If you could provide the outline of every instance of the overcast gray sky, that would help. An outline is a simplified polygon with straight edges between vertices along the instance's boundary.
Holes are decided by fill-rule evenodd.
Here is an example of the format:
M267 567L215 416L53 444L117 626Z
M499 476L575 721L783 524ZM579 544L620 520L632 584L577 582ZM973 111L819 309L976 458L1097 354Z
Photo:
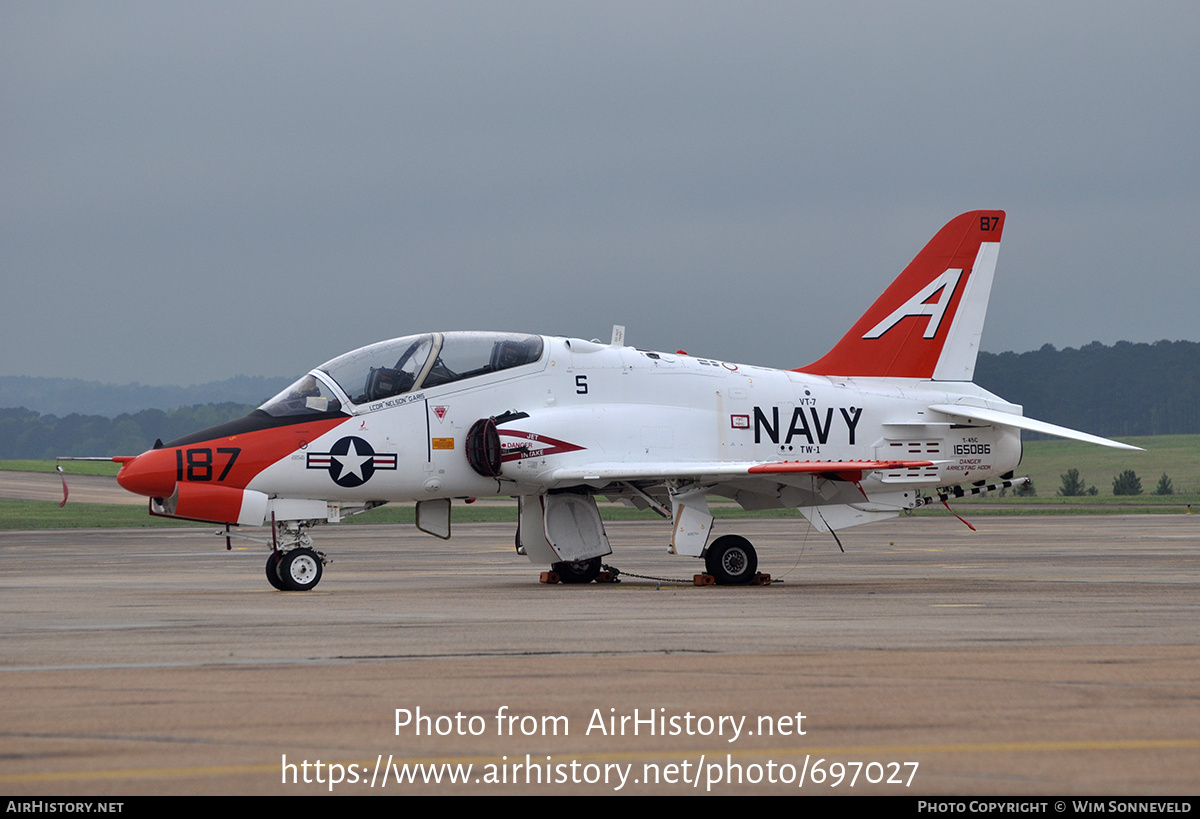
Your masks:
M942 224L966 209L1001 208L1009 212L983 345L992 352L1125 340L1199 339L1200 283L1195 257L1200 176L1200 3L429 2L425 3L18 2L0 1L0 257L5 285L0 303L0 374L188 384L240 374L290 376L371 341L430 329L516 330L608 339L612 323L626 324L629 344L774 366L798 367L822 356Z

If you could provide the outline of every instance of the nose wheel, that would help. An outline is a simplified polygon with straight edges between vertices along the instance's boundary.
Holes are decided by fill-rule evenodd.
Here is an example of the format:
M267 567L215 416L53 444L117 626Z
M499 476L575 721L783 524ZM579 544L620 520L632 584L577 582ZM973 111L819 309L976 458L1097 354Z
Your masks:
M284 591L288 590L284 583L279 571L279 565L281 561L282 554L277 552L272 551L268 556L266 564L265 574L270 585L277 590Z
M294 549L285 553L272 552L268 557L266 565L266 577L273 588L283 591L307 591L313 589L320 581L323 569L324 559L320 553L312 549L305 547Z
M265 571L268 582L274 589L282 591L307 591L313 589L320 581L326 559L324 554L312 548L312 540L306 531L307 523L294 521L274 522L273 528L271 545L272 550L267 559Z
M316 551L308 548L299 548L286 553L279 562L279 571L281 579L289 591L308 591L315 587L322 577L323 558Z

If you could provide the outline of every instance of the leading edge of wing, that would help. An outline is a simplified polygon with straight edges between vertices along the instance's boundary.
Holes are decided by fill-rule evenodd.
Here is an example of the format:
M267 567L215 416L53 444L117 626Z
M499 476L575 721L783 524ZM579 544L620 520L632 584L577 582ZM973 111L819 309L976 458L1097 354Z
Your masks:
M726 479L755 477L776 474L812 474L852 481L861 480L862 474L869 471L933 466L935 462L924 460L856 460L852 461L718 462L678 462L634 465L626 464L597 464L583 468L573 467L553 470L549 478L555 481L618 481L684 479Z
M939 404L930 406L929 409L947 415L992 424L996 424L1114 448L1138 451L1145 451L1143 448L1019 415L997 410L961 405Z

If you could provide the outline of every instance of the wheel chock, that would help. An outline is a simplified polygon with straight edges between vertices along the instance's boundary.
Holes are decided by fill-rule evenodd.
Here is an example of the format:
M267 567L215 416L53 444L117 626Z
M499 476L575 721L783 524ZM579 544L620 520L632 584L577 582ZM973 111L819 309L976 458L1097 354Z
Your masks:
M715 585L716 581L715 577L706 573L694 575L694 586L708 586ZM771 575L767 573L757 573L753 579L749 581L746 585L764 586L772 583Z
M555 572L551 571L544 571L540 573L540 582L544 584L557 584L561 582L559 575Z
M620 581L612 571L602 570L597 576L595 582L600 583L619 583Z

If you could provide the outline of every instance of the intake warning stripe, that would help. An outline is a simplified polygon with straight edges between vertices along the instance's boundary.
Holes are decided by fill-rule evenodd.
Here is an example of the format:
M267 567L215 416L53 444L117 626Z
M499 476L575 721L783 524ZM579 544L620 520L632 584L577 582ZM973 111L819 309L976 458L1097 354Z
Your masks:
M498 429L497 433L501 436L502 462L507 462L529 458L566 453L585 449L585 447L540 434L508 429Z

